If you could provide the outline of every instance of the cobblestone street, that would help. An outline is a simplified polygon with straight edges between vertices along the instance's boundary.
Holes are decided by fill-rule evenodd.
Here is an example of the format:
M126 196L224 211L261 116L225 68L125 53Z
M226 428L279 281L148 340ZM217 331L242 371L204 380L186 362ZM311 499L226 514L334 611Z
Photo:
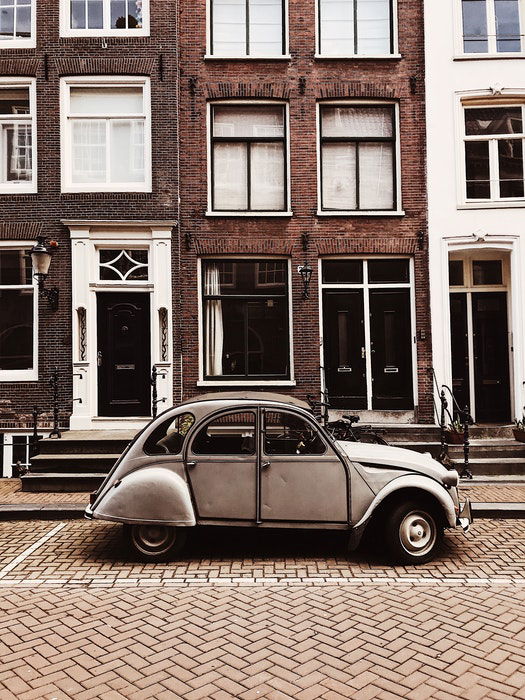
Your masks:
M81 521L55 523L46 521L0 523L0 695L1 699L126 698L360 698L525 698L525 528L521 520L487 520L475 522L470 534L448 533L441 554L433 563L417 568L387 566L378 555L364 550L348 555L342 534L205 529L196 534L180 560L161 565L139 564L123 557L121 526Z

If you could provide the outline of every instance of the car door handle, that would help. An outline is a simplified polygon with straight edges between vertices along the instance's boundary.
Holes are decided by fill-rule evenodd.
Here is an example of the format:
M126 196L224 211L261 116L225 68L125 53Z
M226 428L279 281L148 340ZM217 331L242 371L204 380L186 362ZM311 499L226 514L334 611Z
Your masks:
M187 460L186 465L189 468L193 468L197 466L197 462L195 461L188 461Z
M270 461L266 461L261 463L261 468L264 469L269 467L270 465L271 467L271 463Z

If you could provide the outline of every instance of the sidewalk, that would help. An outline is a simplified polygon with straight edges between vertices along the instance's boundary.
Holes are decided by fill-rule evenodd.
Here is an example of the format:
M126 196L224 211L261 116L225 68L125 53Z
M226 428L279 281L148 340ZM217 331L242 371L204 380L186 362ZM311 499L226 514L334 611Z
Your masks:
M0 479L0 520L19 519L58 519L81 518L85 508L89 501L89 494L85 492L71 493L44 493L22 492L20 479ZM499 477L462 480L459 485L461 501L468 497L473 504L474 516L480 518L525 518L525 479L518 477L505 480Z

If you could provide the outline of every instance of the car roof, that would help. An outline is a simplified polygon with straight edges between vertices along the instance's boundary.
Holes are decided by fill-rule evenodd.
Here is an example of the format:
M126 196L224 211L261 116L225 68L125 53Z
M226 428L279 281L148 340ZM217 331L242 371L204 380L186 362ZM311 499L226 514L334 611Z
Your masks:
M230 401L268 401L276 403L283 403L311 411L311 407L304 401L287 395L269 392L245 391L236 391L232 392L218 392L201 394L183 401L180 405L186 405L199 402L223 400Z

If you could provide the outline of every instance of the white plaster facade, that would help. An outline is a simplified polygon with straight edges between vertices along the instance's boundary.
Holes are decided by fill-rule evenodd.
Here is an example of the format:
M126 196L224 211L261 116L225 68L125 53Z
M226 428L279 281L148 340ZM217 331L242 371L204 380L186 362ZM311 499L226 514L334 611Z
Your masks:
M525 53L463 55L461 0L425 1L427 141L430 279L433 345L433 365L439 382L452 386L452 375L448 260L450 256L500 257L507 270L509 370L511 416L521 416L525 402L524 381L525 331L523 321L525 309L525 292L523 278L525 264L525 198L507 201L466 203L463 104L479 97L484 106L506 103L521 104L525 101ZM522 43L525 18L522 13Z

